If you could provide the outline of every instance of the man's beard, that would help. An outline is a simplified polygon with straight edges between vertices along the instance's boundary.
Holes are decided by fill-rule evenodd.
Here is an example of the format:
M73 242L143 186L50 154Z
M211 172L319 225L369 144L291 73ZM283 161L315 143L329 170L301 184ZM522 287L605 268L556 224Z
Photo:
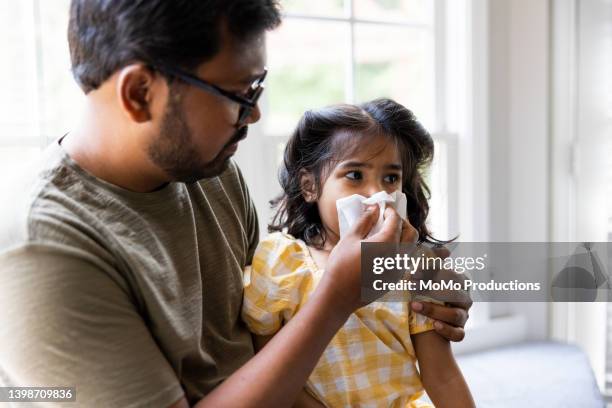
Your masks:
M231 156L224 152L228 146L245 138L247 133L247 126L239 128L213 160L207 163L202 160L193 142L193 135L187 124L185 116L180 104L180 97L176 97L176 92L171 88L166 111L162 120L159 136L154 140L148 148L148 154L153 163L159 167L174 181L189 183L193 183L201 179L214 177L219 175L227 169Z

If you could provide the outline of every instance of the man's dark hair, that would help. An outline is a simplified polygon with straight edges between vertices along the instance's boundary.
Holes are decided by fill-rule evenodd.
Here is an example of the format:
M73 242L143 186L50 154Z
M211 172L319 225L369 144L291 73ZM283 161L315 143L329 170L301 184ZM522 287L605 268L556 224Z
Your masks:
M281 24L278 0L71 0L68 34L73 75L85 93L95 90L117 70L133 62L153 63L159 61L168 65L191 70L215 56L221 47L221 23L225 22L231 35L239 41L245 41Z

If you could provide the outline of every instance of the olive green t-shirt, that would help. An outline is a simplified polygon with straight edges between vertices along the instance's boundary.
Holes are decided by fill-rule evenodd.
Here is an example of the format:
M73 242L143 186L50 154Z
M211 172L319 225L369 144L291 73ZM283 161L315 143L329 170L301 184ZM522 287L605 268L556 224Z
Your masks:
M130 192L96 178L79 167L55 141L44 153L34 172L14 174L15 183L3 189L0 210L0 386L76 386L76 407L166 407L185 395L191 404L201 398L253 356L251 336L240 319L243 267L250 263L258 238L256 213L240 171L233 161L222 175L191 184L171 183L152 193Z

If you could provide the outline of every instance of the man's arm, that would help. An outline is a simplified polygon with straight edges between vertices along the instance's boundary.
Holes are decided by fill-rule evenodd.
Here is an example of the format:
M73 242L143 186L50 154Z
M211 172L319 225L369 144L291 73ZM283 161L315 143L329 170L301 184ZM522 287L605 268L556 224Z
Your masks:
M344 323L353 309L334 300L334 293L324 287L314 292L312 297L300 311L248 362L212 392L196 404L195 408L218 407L291 407L302 390L306 381L329 342ZM187 400L181 399L172 408L188 408Z
M338 243L330 255L324 277L308 302L274 337L259 353L231 376L211 393L195 405L199 408L212 407L290 407L295 401L327 345L352 312L363 305L360 298L360 243L377 220L378 210L375 206L371 212L365 214L355 226L349 235ZM396 242L410 240L414 231L401 223L394 209L386 209L383 229L369 240L377 242ZM172 408L184 408L188 406L186 400L180 400Z
M325 406L320 402L308 393L304 387L300 393L299 393L293 406L293 408L325 408ZM273 338L273 335L266 336L262 336L254 335L254 341L255 351L258 352Z
M118 273L101 259L74 248L33 244L26 247L15 249L0 255L0 274L2 281L0 288L0 365L4 380L15 386L55 386L76 387L76 397L79 405L113 407L167 406L181 397L184 393L172 367L160 350L129 295Z
M212 392L196 404L197 408L214 407L287 407L292 406L327 345L352 312L362 305L360 298L360 268L361 240L365 237L377 220L378 209L374 206L372 211L368 211L356 224L346 238L340 241L330 255L324 277L307 303L274 337L263 349ZM400 220L395 211L389 208L385 214L385 222L382 230L370 239L382 242L399 242L401 230ZM172 408L187 407L187 401L179 400Z

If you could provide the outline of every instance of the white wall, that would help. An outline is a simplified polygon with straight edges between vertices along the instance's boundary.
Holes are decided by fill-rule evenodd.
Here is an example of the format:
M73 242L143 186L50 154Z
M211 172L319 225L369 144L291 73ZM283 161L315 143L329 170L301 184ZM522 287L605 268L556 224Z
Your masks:
M603 187L611 181L605 171L607 162L612 156L610 136L612 132L612 116L610 112L612 89L610 74L612 67L612 31L610 27L612 20L612 3L608 0L553 0L554 26L553 58L555 65L552 94L553 105L552 126L553 159L552 163L553 177L552 191L554 220L551 230L553 241L607 241L610 225L606 222L612 213L610 191ZM602 390L605 380L606 303L559 303L551 305L552 338L577 344L586 351Z
M548 240L549 196L549 17L550 8L548 0L489 0L489 99L490 103L489 130L490 178L490 240L494 242L517 241L534 242ZM527 316L527 338L532 339L543 339L547 337L548 327L548 310L546 303L496 303L491 305L492 315L521 314Z

